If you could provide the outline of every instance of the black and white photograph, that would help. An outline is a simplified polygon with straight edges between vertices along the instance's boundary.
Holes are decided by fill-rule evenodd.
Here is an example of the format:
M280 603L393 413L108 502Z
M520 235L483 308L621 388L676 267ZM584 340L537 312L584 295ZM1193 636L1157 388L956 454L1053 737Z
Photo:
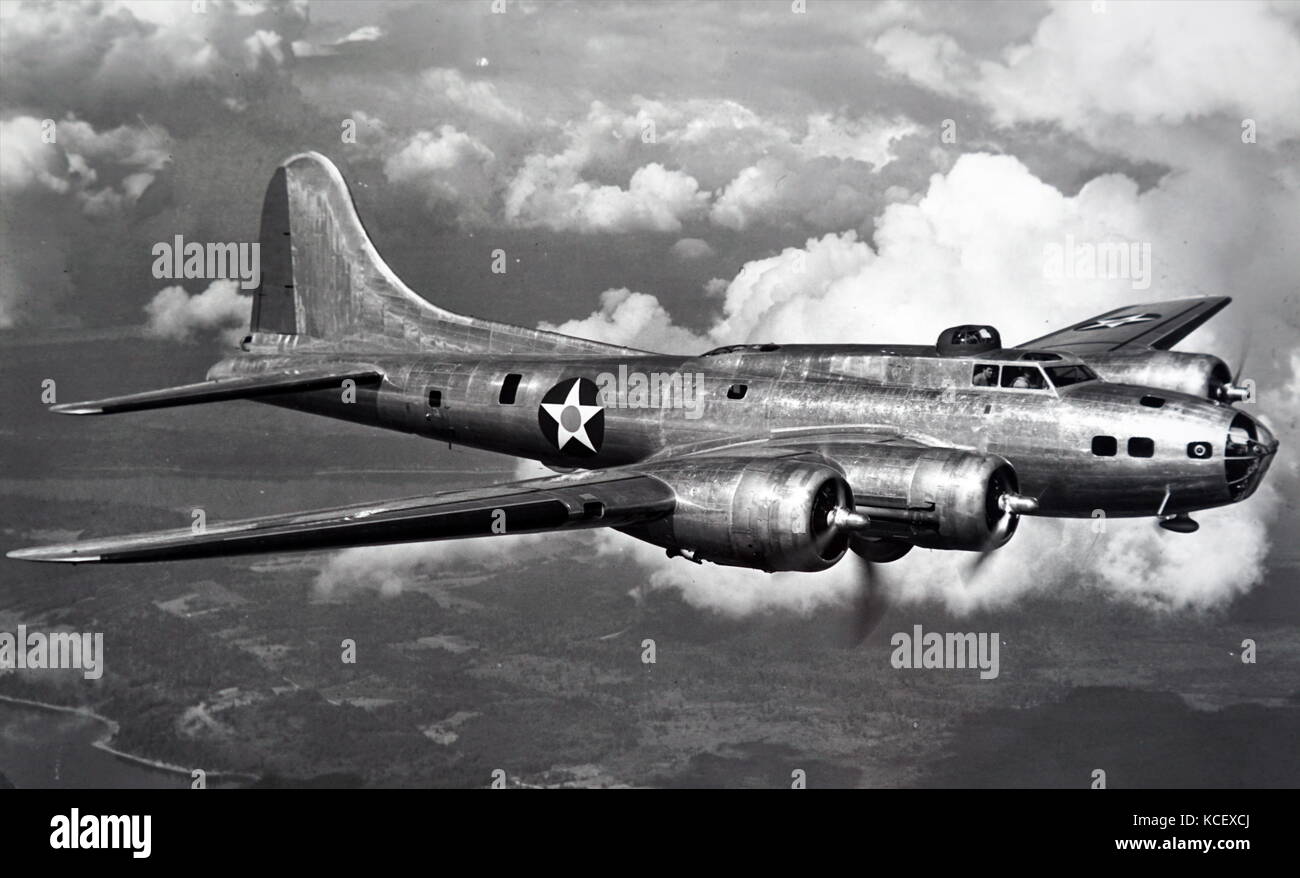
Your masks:
M0 788L52 791L174 789L1079 789L1252 791L1300 786L1300 475L1295 456L1300 383L1300 2L668 0L288 0L2 0L0 26ZM1250 848L1249 826L1138 815L1096 844ZM148 848L140 826L117 837L66 795L40 846Z

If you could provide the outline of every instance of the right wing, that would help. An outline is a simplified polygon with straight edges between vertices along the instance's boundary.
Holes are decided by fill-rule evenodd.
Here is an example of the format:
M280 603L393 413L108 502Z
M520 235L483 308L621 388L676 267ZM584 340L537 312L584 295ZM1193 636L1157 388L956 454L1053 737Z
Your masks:
M210 526L198 533L186 528L9 551L7 557L22 560L73 563L120 563L228 556L268 552L309 550L601 527L621 527L650 521L673 512L677 496L667 484L652 476L621 470L607 470L518 482L384 502L375 502L315 511L261 517Z
M1199 297L1121 307L1016 346L1020 350L1062 350L1082 356L1113 351L1123 347L1147 348L1167 350L1229 304L1231 297Z

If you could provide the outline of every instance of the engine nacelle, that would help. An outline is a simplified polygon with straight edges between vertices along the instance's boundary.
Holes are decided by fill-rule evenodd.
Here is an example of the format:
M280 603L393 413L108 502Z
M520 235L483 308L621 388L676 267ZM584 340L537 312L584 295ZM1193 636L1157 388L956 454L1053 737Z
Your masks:
M852 509L852 492L842 473L826 463L807 458L744 458L708 457L639 468L667 482L678 495L674 513L661 520L627 529L628 533L693 560L772 571L819 571L833 566L847 551L848 535L829 522L835 508Z
M1232 386L1233 377L1226 363L1214 355L1156 350L1122 351L1087 355L1086 362L1106 381L1174 391L1209 399L1227 401L1225 394Z
M828 449L854 487L856 511L871 518L871 529L860 535L885 540L897 540L928 548L979 551L997 547L1010 540L1019 517L1006 511L1002 504L1005 495L1015 496L1019 484L1011 464L1001 456L944 448L880 445L854 445Z

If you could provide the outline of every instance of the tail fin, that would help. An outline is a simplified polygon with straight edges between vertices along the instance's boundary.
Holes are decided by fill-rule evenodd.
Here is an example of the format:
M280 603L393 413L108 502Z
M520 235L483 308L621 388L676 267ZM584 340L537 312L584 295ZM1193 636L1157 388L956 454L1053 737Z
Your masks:
M314 152L291 157L277 169L267 189L263 205L260 244L262 262L261 283L254 296L252 331L305 336L318 340L363 340L369 337L406 338L406 325L441 320L457 320L458 315L444 312L417 296L393 273L375 249L360 220L343 177L329 160Z
M255 292L251 325L253 333L296 337L293 342L324 343L335 349L435 351L474 353L605 353L631 350L572 337L463 316L435 306L411 291L380 257L359 218L346 183L336 166L319 153L309 152L290 157L275 171L264 198L261 232L261 284Z

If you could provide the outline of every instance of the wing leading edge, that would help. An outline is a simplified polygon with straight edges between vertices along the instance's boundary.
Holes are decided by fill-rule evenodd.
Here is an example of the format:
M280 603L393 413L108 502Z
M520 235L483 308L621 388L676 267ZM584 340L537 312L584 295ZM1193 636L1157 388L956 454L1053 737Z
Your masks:
M1112 351L1125 347L1144 347L1159 350L1167 350L1231 303L1231 297L1197 297L1117 308L1069 327L1018 345L1015 349L1065 350L1082 356Z
M650 521L672 512L677 496L667 484L649 475L611 470L574 476L561 476L397 500L255 518L209 526L198 534L187 528L8 551L10 559L70 563L125 563L215 557L282 551L302 551L507 534L530 533L601 527L620 527Z
M86 415L111 414L239 399L249 399L263 396L341 386L343 381L351 379L361 384L381 381L382 373L370 367L358 366L334 367L326 368L303 368L245 377L223 378L168 388L89 401L52 405L49 410L61 414Z

